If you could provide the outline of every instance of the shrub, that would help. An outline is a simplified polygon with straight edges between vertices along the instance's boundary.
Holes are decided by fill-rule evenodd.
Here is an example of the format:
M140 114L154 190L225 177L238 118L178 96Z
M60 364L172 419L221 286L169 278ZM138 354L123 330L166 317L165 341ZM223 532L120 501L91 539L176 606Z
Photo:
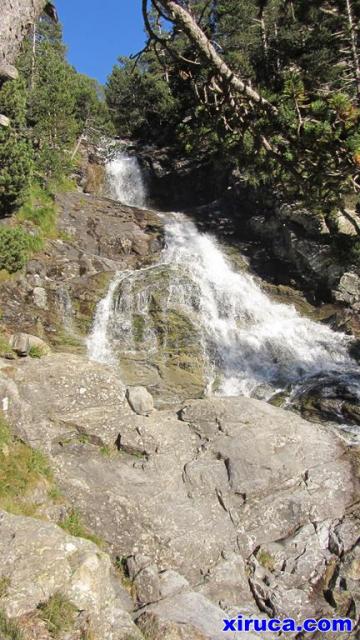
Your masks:
M21 269L25 264L28 256L29 246L29 235L22 229L18 227L0 226L0 270L5 269L8 273L13 273Z

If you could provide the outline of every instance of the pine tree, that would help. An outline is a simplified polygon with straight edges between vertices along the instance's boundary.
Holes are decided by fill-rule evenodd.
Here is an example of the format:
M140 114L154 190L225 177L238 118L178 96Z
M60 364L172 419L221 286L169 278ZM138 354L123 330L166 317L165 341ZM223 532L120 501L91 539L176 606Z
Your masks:
M10 215L16 207L20 205L30 180L32 169L32 151L26 131L26 91L24 83L20 80L5 83L0 91L0 111L8 114L11 120L11 125L7 128L0 128L0 216Z

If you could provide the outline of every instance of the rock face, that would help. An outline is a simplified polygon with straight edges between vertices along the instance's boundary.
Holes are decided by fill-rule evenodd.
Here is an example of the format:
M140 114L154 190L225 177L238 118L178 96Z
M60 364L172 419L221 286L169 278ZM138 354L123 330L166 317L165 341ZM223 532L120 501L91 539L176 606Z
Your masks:
M132 609L132 600L116 578L109 557L92 542L71 536L55 525L23 517L14 516L5 512L0 512L0 577L8 586L1 600L1 608L9 618L19 618L31 613L36 617L37 606L45 603L56 594L64 596L77 610L75 626L84 633L91 631L95 640L124 640L130 636L136 640L142 637L129 614Z
M357 575L359 559L359 451L348 448L330 427L309 423L291 413L248 398L212 398L187 402L179 411L157 411L147 417L133 413L126 400L125 391L110 368L61 353L39 361L23 360L3 371L0 400L22 439L47 451L62 491L83 516L87 524L109 544L113 556L127 559L128 571L135 589L138 626L154 639L164 631L164 638L220 639L222 610L239 611L248 615L303 618L342 615L360 616L360 593Z
M0 62L5 61L13 64L20 50L21 43L26 34L29 30L29 27L40 14L47 3L46 0L2 0L0 11Z
M25 272L0 284L0 296L3 322L11 333L28 333L45 339L56 348L77 351L84 350L84 337L88 334L92 324L97 303L105 294L110 281L116 271L130 269L148 265L157 260L163 244L162 235L163 223L155 213L121 205L108 199L77 193L59 194L57 202L59 231L63 238L49 242L45 251L27 264Z
M360 277L358 274L349 272L350 273L344 273L340 280L336 294L335 293L337 300L350 304L354 306L356 305L356 309L360 310Z
M154 396L157 405L162 406L192 397L201 397L207 385L204 354L201 335L195 317L191 316L189 311L185 311L181 298L182 287L193 291L185 273L178 281L178 274L172 272L171 267L160 263L152 268L139 270L121 280L114 294L116 304L110 327L114 352L118 358L121 378L129 385L141 384L147 387Z

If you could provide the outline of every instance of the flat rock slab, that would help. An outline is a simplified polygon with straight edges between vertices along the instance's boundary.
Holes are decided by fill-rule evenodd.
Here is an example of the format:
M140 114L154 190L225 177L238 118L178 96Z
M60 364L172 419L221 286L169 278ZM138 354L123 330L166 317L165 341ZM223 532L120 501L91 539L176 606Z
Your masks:
M8 395L8 416L23 415L24 433L28 439L49 452L60 487L93 530L108 542L114 555L121 557L145 556L150 564L139 583L139 598L151 600L160 588L156 572L176 570L193 586L191 590L217 607L238 608L252 615L290 615L298 619L335 613L324 594L331 592L338 603L344 601L344 584L352 587L346 597L353 610L360 612L360 596L355 579L358 547L359 453L354 449L349 449L330 427L309 423L294 414L253 399L241 398L212 398L190 401L178 410L155 411L149 416L135 415L124 398L125 393L114 369L76 357L49 355L45 360L21 362L3 386L3 393ZM160 630L165 618L163 604L144 603L155 608L148 614L156 615ZM168 624L177 624L178 602L167 605ZM211 633L188 616L186 623L205 635ZM65 436L72 430L82 437L73 439Z

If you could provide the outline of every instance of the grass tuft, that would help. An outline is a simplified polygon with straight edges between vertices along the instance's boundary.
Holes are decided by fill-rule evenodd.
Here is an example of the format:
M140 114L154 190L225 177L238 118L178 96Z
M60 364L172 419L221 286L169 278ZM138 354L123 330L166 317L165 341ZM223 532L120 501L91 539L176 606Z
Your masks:
M274 560L272 556L268 552L263 549L260 549L257 555L257 559L260 564L265 568L272 572L274 569Z
M0 356L4 356L12 352L12 348L11 348L9 343L6 337L1 333L0 334Z
M6 596L11 582L8 576L3 576L1 577L0 578L0 599Z
M40 451L32 449L28 446L20 441L12 437L11 433L2 413L0 413L0 508L18 515L34 515L37 507L27 500L27 496L32 488L33 488L41 481L45 480L50 483L54 480L47 459Z
M38 359L42 358L45 354L45 352L43 348L38 346L35 346L35 345L30 348L29 353L28 355L32 358Z
M49 238L53 238L57 237L57 231L56 227L57 217L57 212L54 200L50 193L44 190L39 184L35 182L31 186L28 191L26 201L17 213L16 218L19 223L30 223L36 227L40 232L42 239Z
M73 536L83 538L88 540L94 543L100 547L104 547L104 542L101 538L90 532L84 524L82 520L81 516L77 510L73 509L69 514L63 521L59 523L59 526L68 533Z
M23 636L18 627L15 623L9 620L6 616L3 611L0 610L0 634L1 640L23 640Z
M46 602L38 606L39 616L45 623L49 632L53 638L58 638L63 635L64 632L70 631L74 628L77 611L76 607L61 593L56 593Z

